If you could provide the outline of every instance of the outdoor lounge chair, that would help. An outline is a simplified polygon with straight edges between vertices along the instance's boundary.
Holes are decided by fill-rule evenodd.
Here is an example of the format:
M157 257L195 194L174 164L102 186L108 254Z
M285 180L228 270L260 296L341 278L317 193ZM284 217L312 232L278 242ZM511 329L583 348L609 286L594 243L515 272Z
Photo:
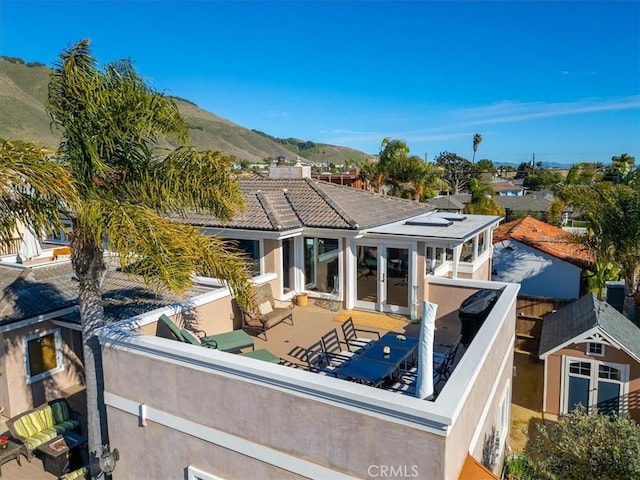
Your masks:
M238 351L244 348L250 347L254 350L254 342L252 337L242 330L235 330L230 332L214 335L206 336L205 332L201 330L194 331L190 331L186 329L180 329L166 314L162 314L159 319L169 330L176 340L186 343L192 343L185 336L184 332L187 332L195 338L202 344L211 348L216 348L223 351ZM204 334L200 337L196 332Z
M380 334L376 331L356 328L351 317L342 324L342 329L348 349L353 352L357 352L370 345L371 342L376 339L380 339ZM358 337L357 332L362 332L374 335L377 338Z
M245 310L237 304L242 316L242 328L245 330L255 330L264 335L264 339L267 340L267 330L283 322L293 325L293 315L294 301L282 302L274 299L271 286L268 282L256 287L257 310L250 312Z
M259 360L277 364L281 363L281 359L266 349L261 349L255 350L247 352L240 352L239 355ZM205 343L200 341L200 339L187 330L183 328L180 332L185 339L186 342L190 344L223 351L231 351L229 350L223 350L217 347L216 342L211 342Z

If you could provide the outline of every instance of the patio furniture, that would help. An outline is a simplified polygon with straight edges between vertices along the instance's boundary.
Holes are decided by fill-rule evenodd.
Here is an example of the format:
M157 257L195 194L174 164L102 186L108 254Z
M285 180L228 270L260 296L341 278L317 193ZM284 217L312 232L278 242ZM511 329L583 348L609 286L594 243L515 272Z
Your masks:
M349 317L341 326L347 346L350 351L357 352L370 345L373 340L380 339L380 334L376 331L356 328L351 317ZM375 338L359 337L357 332L369 333L376 336Z
M17 415L7 420L7 427L16 441L23 445L26 458L30 461L36 448L62 434L73 431L79 431L80 425L77 414L73 412L64 398L60 398L51 401L40 406Z
M0 450L0 478L2 475L1 466L6 463L10 461L15 459L20 467L21 465L20 455L24 455L26 457L26 452L22 444L11 439L8 439L7 445L4 449Z
M225 333L199 338L190 331L186 329L181 329L180 333L186 343L203 346L209 348L216 349L227 352L236 352L249 347L255 350L254 342L252 337L242 330L237 330Z
M347 343L339 340L338 334L336 329L332 329L321 337L321 340L323 351L331 355L329 359L331 364L336 365L343 363L353 357L354 353L349 350ZM343 344L347 346L347 350L342 350L341 344Z
M377 387L381 385L386 378L392 376L399 366L391 362L385 362L367 358L355 357L352 361L346 362L338 368L338 374L347 379Z
M198 344L202 344L211 348L216 348L223 351L237 351L249 347L254 348L254 342L252 337L242 330L236 330L226 333L207 336L205 332L201 330L194 330L180 329L166 314L162 314L159 319L169 330L176 341L187 343L193 343L194 339L185 337L185 332L188 332L191 336L195 338ZM205 334L201 336L195 333Z
M36 448L43 456L44 469L48 472L60 477L82 466L82 459L79 447L88 441L83 437L72 432L68 432L63 435L58 436L51 440L40 445Z
M250 312L238 306L242 316L243 329L255 330L264 335L265 340L267 340L266 331L282 322L294 325L293 318L294 301L282 302L274 299L271 286L268 282L256 287L257 309Z
M326 375L337 376L337 367L331 364L330 357L332 356L323 350L322 340L316 342L307 348L305 348L305 355L309 371Z
M240 355L246 357L268 362L270 363L279 364L282 362L282 358L278 357L268 350L266 349L259 349L248 352L244 353L240 353Z
M434 346L434 348L444 348L444 352L441 353L434 351L434 361L436 353L440 355L444 354L444 358L442 361L442 373L443 379L448 379L451 374L453 370L454 364L458 349L462 339L462 335L461 334L453 344L445 344L439 343ZM435 366L435 360L434 363Z

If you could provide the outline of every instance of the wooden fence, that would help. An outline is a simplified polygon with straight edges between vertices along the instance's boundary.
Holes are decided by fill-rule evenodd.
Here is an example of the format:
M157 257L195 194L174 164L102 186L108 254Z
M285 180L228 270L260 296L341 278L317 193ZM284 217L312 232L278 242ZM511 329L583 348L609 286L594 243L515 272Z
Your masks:
M538 353L544 317L550 313L561 308L571 301L529 296L519 296L517 300L516 312L517 316L516 325L516 341L515 348L537 356Z

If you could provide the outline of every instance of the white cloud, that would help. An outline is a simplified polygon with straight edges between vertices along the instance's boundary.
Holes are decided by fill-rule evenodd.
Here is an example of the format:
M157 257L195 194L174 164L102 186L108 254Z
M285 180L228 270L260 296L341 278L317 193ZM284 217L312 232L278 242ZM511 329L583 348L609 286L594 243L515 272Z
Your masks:
M515 122L520 122L534 119L554 117L569 115L636 109L640 108L640 95L636 95L617 99L588 99L571 102L562 102L554 103L536 102L524 103L507 101L487 106L460 110L453 112L453 116L462 119L465 126Z

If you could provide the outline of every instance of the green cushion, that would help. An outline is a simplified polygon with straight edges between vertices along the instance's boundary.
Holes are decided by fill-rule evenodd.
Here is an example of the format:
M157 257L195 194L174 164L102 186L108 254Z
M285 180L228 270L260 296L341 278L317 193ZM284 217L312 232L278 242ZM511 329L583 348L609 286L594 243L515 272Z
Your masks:
M175 337L176 340L181 341L185 341L181 333L180 329L166 314L162 314L159 318L161 322L165 324L165 325L171 332Z
M79 469L75 470L60 477L60 480L74 480L82 478L89 478L88 476L89 472L89 468L85 466Z
M279 364L281 361L281 359L266 349L259 349L257 350L239 354L242 356L260 360L272 363Z
M207 346L206 344L215 342L217 349L224 351L229 351L231 352L241 350L241 349L254 346L254 341L252 337L242 330L236 330L230 332L208 336L201 339L201 342Z
M67 420L69 420L70 416L69 410L66 401L62 400L53 401L49 404L53 413L53 418L54 424L58 424Z
M78 429L80 425L78 420L68 420L63 422L56 424L54 428L55 428L58 433L58 434L62 434Z
M58 432L53 428L49 428L35 434L36 435L31 436L25 440L25 445L26 443L28 449L32 450L46 442L58 436Z
M54 424L52 412L51 408L48 406L22 416L14 422L14 428L22 437L30 437L47 428L52 428Z

